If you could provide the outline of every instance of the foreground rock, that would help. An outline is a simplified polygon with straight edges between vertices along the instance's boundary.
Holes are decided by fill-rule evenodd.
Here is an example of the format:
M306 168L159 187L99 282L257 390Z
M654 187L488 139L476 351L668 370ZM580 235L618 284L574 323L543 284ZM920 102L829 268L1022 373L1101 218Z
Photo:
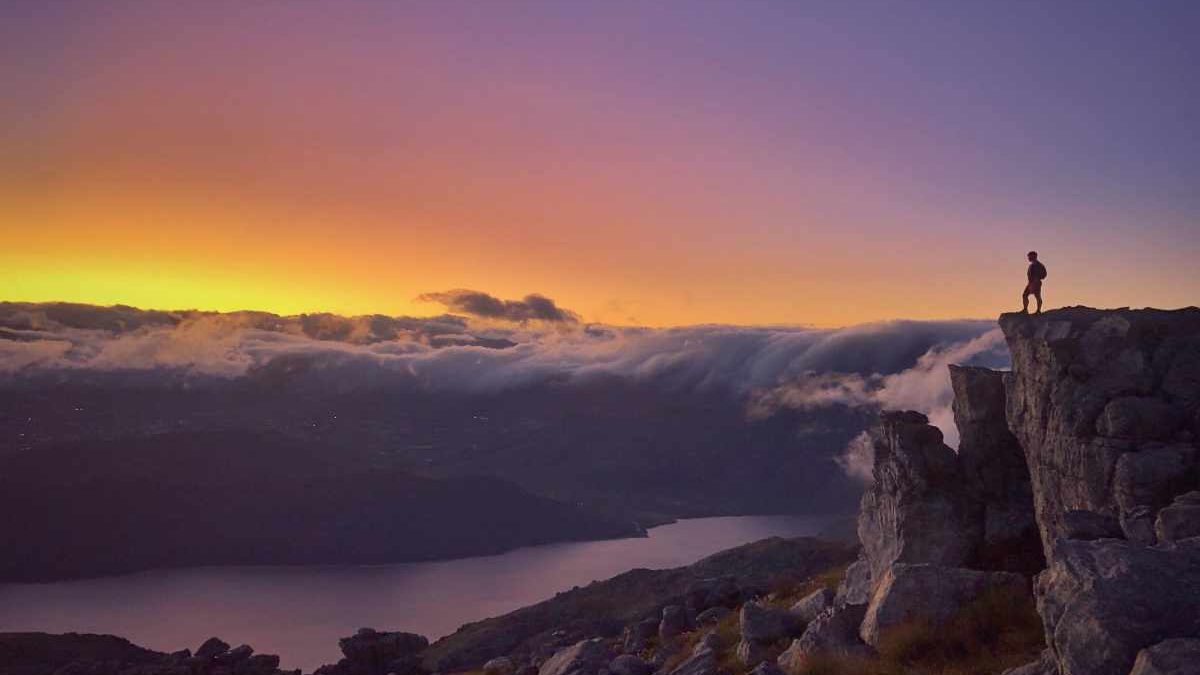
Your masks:
M1079 307L1053 311L1037 318L1007 313L1000 320L1013 358L1013 371L1007 391L1008 425L1024 449L1030 472L1037 521L1049 567L1036 581L1038 605L1057 672L1063 675L1127 675L1140 657L1142 669L1154 668L1152 648L1167 639L1200 637L1200 539L1193 538L1198 471L1196 439L1200 436L1200 310L1097 310Z
M1007 590L1017 593L1027 592L1027 583L1021 575L1005 572L988 572L926 564L896 564L891 566L877 585L861 625L860 634L864 642L877 647L882 633L889 628L915 620L923 620L937 625L953 618L963 606L988 591Z
M779 656L778 663L788 673L799 672L805 660L811 655L822 653L842 656L851 655L865 655L870 651L862 641L859 634L861 625L867 609L866 605L850 605L839 607L831 607L823 612L807 626L803 634L792 642L788 648Z
M244 645L231 649L228 644L216 638L209 639L193 653L187 649L168 654L145 649L116 636L88 634L0 633L0 671L6 675L46 675L52 673L75 675L284 675L288 673L299 675L299 671L279 671L279 656L254 653L251 647Z
M1200 538L1148 547L1121 540L1059 541L1050 567L1037 581L1038 606L1062 675L1127 674L1139 652L1166 638L1200 636Z

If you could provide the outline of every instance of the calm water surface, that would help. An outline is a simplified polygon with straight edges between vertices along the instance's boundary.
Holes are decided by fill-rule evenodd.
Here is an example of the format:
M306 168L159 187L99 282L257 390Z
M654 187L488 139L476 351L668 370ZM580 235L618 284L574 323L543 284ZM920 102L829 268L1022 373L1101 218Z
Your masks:
M195 647L214 634L234 644L247 643L262 652L280 654L285 668L301 668L306 672L338 659L337 639L363 626L415 632L433 639L450 633L464 623L497 615L553 596L557 592L637 568L668 568L688 564L717 551L771 536L814 535L829 519L803 516L757 516L692 519L652 529L648 538L546 545L515 550L501 555L433 562L370 566L277 567L220 567L162 570L124 576L44 584L0 584L0 631L92 632L118 634L146 647L166 651Z

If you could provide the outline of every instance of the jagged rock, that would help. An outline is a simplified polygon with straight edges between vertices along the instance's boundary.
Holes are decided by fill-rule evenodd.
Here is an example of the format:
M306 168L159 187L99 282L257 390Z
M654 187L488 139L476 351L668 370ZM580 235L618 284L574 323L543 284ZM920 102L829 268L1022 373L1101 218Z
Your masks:
M482 669L485 675L512 675L516 672L516 667L513 661L507 657L496 657L488 661L483 665Z
M877 584L860 629L860 636L868 645L877 646L882 633L890 628L914 619L926 620L936 624L949 620L966 604L988 590L1007 587L1025 593L1026 581L1021 575L1005 572L988 572L928 564L910 564L896 563L883 575Z
M835 594L827 588L821 588L807 595L792 606L790 610L799 620L807 624L812 621L822 612L833 605Z
M1163 641L1140 651L1129 675L1200 675L1200 638L1177 638Z
M865 557L861 555L856 561L847 567L845 574L839 585L834 604L839 606L848 605L865 605L869 603L872 589L872 575L870 563Z
M606 667L609 662L609 651L603 640L598 638L581 641L558 651L539 668L539 675L568 675L574 673L578 675L597 675L601 669Z
M843 655L864 653L868 651L859 635L860 626L865 616L867 605L848 605L841 607L835 606L824 611L809 624L802 635L793 641L788 648L779 658L779 665L791 673L798 670L800 664L807 655L820 652Z
M926 415L911 411L881 413L879 424L869 432L875 453L874 482L862 497L858 524L859 536L874 579L879 579L894 562L929 562L952 566L964 564L971 560L982 538L982 521L978 504L968 493L954 451L944 444L941 431L928 423Z
M1159 541L1176 541L1187 538L1200 536L1200 491L1194 491L1177 497L1173 503L1159 511L1155 525L1156 536Z
M1044 650L1038 659L1027 664L1004 671L1001 675L1058 675L1057 666L1053 653L1049 650Z
M716 675L718 671L718 661L713 640L707 639L710 635L715 638L711 632L699 641L688 658L670 672L669 675Z
M1088 540L1111 538L1121 539L1125 536L1120 523L1116 517L1095 512L1079 510L1073 510L1063 513L1062 536L1067 539Z
M531 664L527 664L518 668L515 675L538 675L539 670L539 666Z
M230 650L230 645L217 637L211 637L202 644L195 652L195 658L202 660L210 660Z
M653 671L653 667L642 659L632 654L622 654L613 659L608 666L608 671L614 675L649 675Z
M1165 638L1200 635L1200 538L1148 547L1122 540L1058 541L1051 565L1036 581L1038 607L1063 675L1123 675L1128 673L1138 652Z
M687 630L689 626L687 610L683 607L678 605L668 605L662 609L662 618L658 630L659 638L665 641L669 640L679 635Z
M696 625L708 625L718 623L726 617L732 614L732 610L726 607L720 606L716 606L705 610L696 616Z
M958 458L968 493L978 501L982 520L982 539L975 563L983 568L1032 574L1044 568L1040 538L1034 513L1031 480L1023 448L1008 428L1006 413L1005 373L984 368L951 365L949 369L954 396L952 404L955 422L960 434ZM911 560L907 562L939 562Z
M797 628L800 622L796 616L788 611L758 604L754 602L747 602L742 607L740 614L740 630L743 641L765 644L772 643L793 633Z

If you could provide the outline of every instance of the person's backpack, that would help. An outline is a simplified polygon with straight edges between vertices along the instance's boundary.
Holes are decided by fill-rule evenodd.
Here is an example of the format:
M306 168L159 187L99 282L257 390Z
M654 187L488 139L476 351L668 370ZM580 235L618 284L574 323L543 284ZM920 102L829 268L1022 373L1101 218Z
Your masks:
M1048 274L1047 269L1044 264L1039 262L1037 268L1036 272L1039 280L1044 280Z

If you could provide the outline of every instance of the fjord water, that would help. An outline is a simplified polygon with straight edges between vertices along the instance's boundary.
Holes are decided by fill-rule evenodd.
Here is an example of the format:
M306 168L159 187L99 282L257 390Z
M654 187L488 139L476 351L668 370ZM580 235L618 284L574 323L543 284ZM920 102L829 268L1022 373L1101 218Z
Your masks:
M196 647L213 634L235 644L248 643L260 652L280 654L283 667L310 670L339 658L337 640L363 626L420 633L432 639L451 633L464 623L490 617L552 597L556 593L640 567L662 569L689 564L715 552L768 537L812 535L828 522L828 518L803 516L750 516L691 519L651 529L647 538L555 544L519 549L500 555L430 562L372 566L274 567L219 567L161 570L123 576L55 583L0 585L0 631L86 632L116 634L148 648L167 651Z

